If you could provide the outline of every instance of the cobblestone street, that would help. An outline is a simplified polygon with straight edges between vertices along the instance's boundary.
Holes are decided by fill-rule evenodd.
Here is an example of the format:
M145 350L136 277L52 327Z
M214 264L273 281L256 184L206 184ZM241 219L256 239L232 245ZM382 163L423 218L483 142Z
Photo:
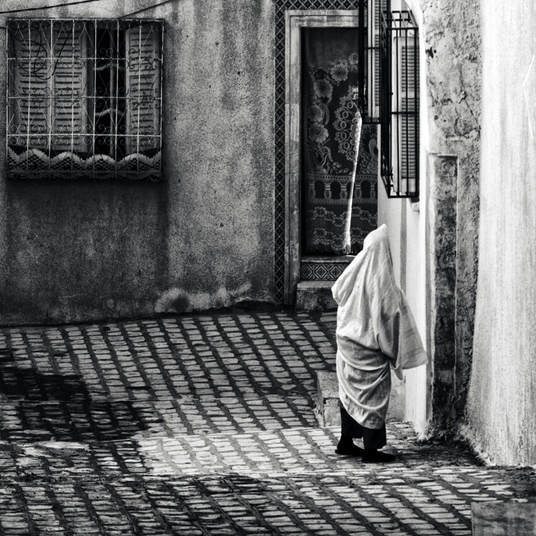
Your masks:
M113 535L198 535L271 534L470 535L471 527L470 502L533 497L536 487L534 473L529 469L482 467L462 446L426 442L418 443L408 424L388 423L388 450L400 456L394 465L363 464L359 459L336 456L337 428L320 428L314 413L315 371L334 368L333 313L317 320L305 313L271 312L231 312L124 322L53 327L3 328L0 333L0 533L8 535L50 534Z

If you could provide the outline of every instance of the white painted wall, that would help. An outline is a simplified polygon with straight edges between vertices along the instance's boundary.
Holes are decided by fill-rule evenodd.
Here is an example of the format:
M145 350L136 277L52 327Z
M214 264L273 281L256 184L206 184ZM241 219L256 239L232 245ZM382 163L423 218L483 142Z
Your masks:
M424 55L424 32L420 30L420 81L421 85L420 112L421 121L420 130L420 197L417 203L404 199L389 199L381 180L379 186L378 209L378 225L387 224L396 277L400 286L405 292L411 309L415 317L423 343L427 348L428 342L427 287L427 251L426 234L428 181L427 177L426 156L430 150L429 143L427 118L429 113L428 108L426 82L426 63ZM404 418L412 423L419 434L425 433L427 418L427 367L423 366L405 372L404 385ZM415 1L407 1L420 26L422 22L422 11ZM392 9L400 8L400 2L393 2ZM402 389L396 380L393 384L393 389Z
M536 464L536 331L534 325L536 314L536 13L536 3L532 0L517 0L513 2L487 0L481 3L482 16L483 85L481 169L480 244L477 302L471 381L467 409L468 426L465 432L474 445L492 461L501 464Z
M426 194L422 195L419 204L412 203L408 200L388 199L384 188L381 184L378 205L378 225L384 224L388 226L390 243L396 277L401 288L405 291L408 302L416 320L423 343L426 348L428 324L427 317L426 296L426 265L425 216L421 208L426 199ZM404 386L400 385L397 379L393 378L393 390L398 391L403 390L405 395L396 397L400 400L405 400L403 413L405 420L411 421L418 433L424 433L426 427L427 413L427 366L405 371Z

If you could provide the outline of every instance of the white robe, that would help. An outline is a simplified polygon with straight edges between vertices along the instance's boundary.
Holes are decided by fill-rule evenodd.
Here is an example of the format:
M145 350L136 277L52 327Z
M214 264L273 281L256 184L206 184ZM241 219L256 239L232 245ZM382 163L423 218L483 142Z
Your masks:
M404 295L395 282L386 226L382 226L365 237L363 250L357 255L333 285L332 294L338 306L337 317L337 356L336 360L340 400L347 412L362 426L372 429L379 429L384 425L389 401L391 382L389 366L393 367L397 376L402 377L401 370L425 364L427 359L415 322Z

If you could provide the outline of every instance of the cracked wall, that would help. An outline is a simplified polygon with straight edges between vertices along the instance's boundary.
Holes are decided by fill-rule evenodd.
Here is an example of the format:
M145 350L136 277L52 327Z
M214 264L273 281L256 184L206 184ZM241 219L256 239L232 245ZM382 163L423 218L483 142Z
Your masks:
M434 16L434 22L427 27L426 36L435 55L427 60L430 72L429 85L431 103L434 107L434 128L430 137L435 140L437 152L456 155L458 159L457 198L456 205L457 221L455 246L456 250L456 280L454 320L455 324L455 348L452 385L437 383L435 389L450 391L457 417L463 416L471 368L478 261L479 178L481 84L480 7L478 0L456 1L443 0L432 7L430 2L424 9L425 17ZM442 15L438 15L437 8L441 7Z
M273 276L274 144L273 121L274 99L273 33L273 10L271 0L233 0L231 10L227 0L183 0L161 6L136 16L165 20L164 66L163 159L164 181L160 183L100 181L8 181L0 168L0 320L4 323L57 322L146 315L221 307L243 300L274 301ZM18 17L111 18L125 15L148 5L136 0L110 2L104 0L87 4L13 15ZM0 30L0 64L6 65L5 30ZM10 2L10 9L35 6L28 0ZM7 69L0 69L0 87L5 94ZM0 131L5 132L5 107L0 110ZM0 162L5 163L5 139L1 137ZM0 26L5 27L6 16L0 17Z
M434 366L430 380L432 430L444 430L450 427L463 415L471 366L478 259L480 113L481 95L480 7L478 0L410 0L409 4L416 16L421 31L421 70L424 80L420 90L423 101L421 124L422 167L427 171L423 181L428 197L424 207L426 234L430 236L422 262L429 262L432 273L428 275L430 303L428 313L431 352ZM455 166L455 184L448 196L438 197L439 193L444 191L444 184L435 184L435 180L450 182L451 173L446 178L437 172L437 159L448 159L448 167ZM447 233L441 231L441 217L455 212L454 228ZM443 265L446 258L453 259L454 267ZM450 336L451 344L443 344Z

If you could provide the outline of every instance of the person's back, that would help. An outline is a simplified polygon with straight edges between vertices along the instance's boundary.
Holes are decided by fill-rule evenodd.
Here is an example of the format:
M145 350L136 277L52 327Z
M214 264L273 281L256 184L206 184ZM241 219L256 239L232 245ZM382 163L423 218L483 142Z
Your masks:
M341 437L336 452L343 455L362 456L365 462L388 462L395 458L391 455L377 451L386 444L385 420L389 401L391 383L390 366L401 376L401 370L425 364L427 360L413 317L409 309L404 295L395 281L386 225L382 226L365 237L363 249L341 275L332 288L333 296L338 305L337 318L337 371L341 409ZM353 438L363 438L364 451L353 443Z

